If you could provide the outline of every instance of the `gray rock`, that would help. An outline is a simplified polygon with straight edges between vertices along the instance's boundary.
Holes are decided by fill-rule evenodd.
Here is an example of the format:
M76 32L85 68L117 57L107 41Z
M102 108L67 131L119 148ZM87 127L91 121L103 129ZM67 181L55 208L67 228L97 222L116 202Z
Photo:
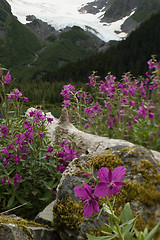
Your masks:
M0 221L0 240L60 240L59 236L57 234L53 229L43 226L38 225L37 223L37 227L35 222L35 226L29 226L30 222L28 222L28 226L22 224L15 221L24 220L20 218L15 216L7 216L7 217L1 218ZM9 222L6 222L6 218L7 220Z
M78 228L76 222L74 227L74 223L78 220L78 213L73 211L75 207L74 204L79 203L79 198L74 194L73 188L82 184L86 180L81 173L81 167L84 167L87 160L97 157L97 163L100 167L105 166L109 168L116 167L117 156L122 162L117 163L126 167L126 175L124 179L126 183L126 188L124 185L122 192L126 197L122 205L128 200L134 213L141 211L141 215L144 220L145 221L154 219L156 223L160 221L159 213L160 211L160 179L157 180L160 173L160 169L152 152L145 148L140 146L135 146L129 147L122 145L118 146L112 147L108 150L108 154L104 152L102 156L109 156L109 163L106 157L105 161L101 161L99 157L91 154L82 156L78 159L74 159L68 166L62 177L57 189L57 199L44 210L43 214L39 215L42 222L42 218L52 221L52 215L47 213L47 212L52 210L52 206L54 207L53 216L53 220L54 228L57 232L62 240L73 240L71 239L79 240L86 239L85 233L94 229L100 228L107 219L106 215L102 214L98 221L96 216L89 219L87 218L79 222ZM116 156L113 161L111 156ZM71 201L70 206L69 203L69 197ZM97 174L98 169L94 171ZM73 225L71 224L73 219ZM96 168L96 164L94 163Z
M55 201L52 202L41 212L36 216L35 221L38 223L42 224L46 224L50 226L51 226L51 223L53 219L53 207L55 203Z

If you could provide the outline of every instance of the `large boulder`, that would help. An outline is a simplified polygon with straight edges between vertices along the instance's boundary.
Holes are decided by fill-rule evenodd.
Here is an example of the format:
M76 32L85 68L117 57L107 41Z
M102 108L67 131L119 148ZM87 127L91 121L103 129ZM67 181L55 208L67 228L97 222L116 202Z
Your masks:
M53 118L53 121L50 125L46 120L46 126L49 138L53 143L55 139L55 132L57 131L67 137L74 137L76 140L77 145L79 146L79 150L78 154L99 154L112 147L119 145L130 146L130 147L134 146L134 144L125 140L117 139L111 139L107 137L98 136L93 134L86 133L78 129L72 124L69 121L68 112L66 108L63 108L62 111L61 115L59 119L55 118L51 113L52 112L43 113L49 118ZM160 152L152 150L151 150L157 162L160 163ZM34 107L27 109L26 116L29 116L29 112L32 111L36 110Z
M116 211L118 215L126 202L130 202L134 214L141 212L136 225L139 230L143 230L146 225L151 230L156 223L160 221L160 168L152 152L145 148L140 146L131 146L118 145L109 149L102 154L98 155L94 154L83 155L77 159L74 159L68 166L62 177L57 189L57 199L37 217L37 221L41 222L46 221L45 216L45 211L52 211L48 216L48 221L52 222L52 226L59 235L61 240L66 240L75 239L79 240L86 239L86 232L92 232L96 234L100 232L100 228L105 221L107 221L107 216L102 214L98 221L96 215L93 217L84 219L83 215L83 207L79 199L75 194L73 188L82 184L87 179L82 176L82 170L86 165L86 163L94 166L95 174L97 174L98 168L105 167L113 169L118 166L126 166L126 174L124 180L126 184L116 196Z
M98 221L96 216L89 219L83 217L83 206L75 194L73 188L82 184L86 180L82 175L82 170L86 165L86 163L94 166L95 174L97 174L99 168L104 167L112 169L118 166L126 166L126 175L124 180L126 184L121 190L116 199L116 212L118 215L126 202L130 202L134 214L137 214L141 210L140 216L137 220L137 229L142 230L146 225L150 231L160 219L160 152L149 150L141 146L136 146L130 142L118 139L110 139L106 137L102 137L80 131L69 122L67 111L64 107L60 119L56 119L52 126L46 125L51 137L54 142L54 132L57 131L67 137L72 135L80 148L78 153L82 155L78 159L74 159L68 166L62 177L57 189L57 195L56 200L52 203L41 213L37 216L36 221L42 223L46 223L52 226L57 233L61 240L68 240L72 239L79 240L86 239L86 232L92 232L95 234L100 234L100 229L104 222L107 221L107 216L102 214Z
M59 236L57 234L54 230L50 228L46 225L37 224L36 222L27 221L18 217L14 215L6 215L8 216L3 215L5 216L0 216L0 240L60 240Z

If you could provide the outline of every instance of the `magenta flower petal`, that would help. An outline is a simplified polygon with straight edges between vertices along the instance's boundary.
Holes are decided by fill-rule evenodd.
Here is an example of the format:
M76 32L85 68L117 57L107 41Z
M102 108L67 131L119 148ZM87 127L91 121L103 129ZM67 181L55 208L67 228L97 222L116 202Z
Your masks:
M92 214L94 210L94 207L92 202L90 201L89 201L85 203L83 207L83 213L84 217L90 217Z
M101 168L98 172L98 176L100 181L94 191L95 196L100 197L104 197L107 195L108 195L108 199L109 197L110 199L111 195L115 195L115 194L119 193L119 192L121 188L125 183L122 183L121 181L123 178L125 174L125 167L120 166L120 167L115 168L112 172L109 168L109 170L106 168Z
M78 186L73 189L78 197L83 200L86 200L88 198L88 194L85 188L81 187L82 186Z
M108 195L108 185L105 183L101 182L99 183L98 184L96 188L95 187L94 195L98 197L106 197L104 196Z
M84 205L83 207L83 211L84 217L88 217L92 215L92 213L96 211L99 212L99 208L97 200L92 194L92 189L88 184L84 183L83 182L83 187L79 186L78 186L73 189L78 197L81 199L82 199Z
M119 182L124 178L125 172L125 167L121 166L118 166L120 167L116 167L113 171L112 174L112 178L114 182Z
M103 167L100 169L99 168L98 175L99 179L101 182L105 182L109 181L108 176L109 170L107 168Z
M122 186L123 185L118 185L120 186L116 186L116 188L113 188L112 193L114 195L120 192L120 190Z

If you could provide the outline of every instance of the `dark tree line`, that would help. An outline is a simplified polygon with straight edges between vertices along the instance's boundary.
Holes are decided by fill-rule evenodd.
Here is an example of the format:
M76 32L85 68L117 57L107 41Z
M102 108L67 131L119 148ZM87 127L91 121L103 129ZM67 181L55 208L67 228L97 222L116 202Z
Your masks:
M43 80L50 82L56 81L60 81L71 82L69 81L78 82L85 82L88 80L88 76L92 73L93 70L98 72L99 76L103 77L109 72L110 72L119 78L126 72L131 72L135 76L144 75L147 70L147 62L151 57L152 55L156 55L158 60L160 56L160 12L159 14L154 15L148 20L146 22L142 23L140 27L130 34L127 38L112 46L104 52L98 53L93 56L88 57L83 60L73 63L67 64L58 69L48 73L48 74L43 77Z

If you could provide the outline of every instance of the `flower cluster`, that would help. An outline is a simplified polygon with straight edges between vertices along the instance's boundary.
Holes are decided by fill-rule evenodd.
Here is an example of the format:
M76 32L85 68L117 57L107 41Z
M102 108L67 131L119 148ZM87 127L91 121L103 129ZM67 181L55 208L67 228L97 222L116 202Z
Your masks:
M82 130L86 129L92 133L99 135L103 135L114 138L123 138L139 144L144 145L147 147L151 147L148 145L153 145L152 148L156 149L158 142L156 146L150 141L150 137L153 136L154 142L158 141L157 128L159 129L159 125L158 121L160 113L159 112L160 90L160 63L153 58L152 60L148 61L149 70L144 78L135 78L129 73L125 74L119 82L114 75L110 74L107 75L103 81L93 74L89 78L89 83L86 84L88 93L81 90L77 90L71 85L67 85L61 94L64 96L64 101L63 106L67 107L70 115L72 115L71 121ZM147 132L141 136L143 131ZM152 132L148 130L152 128ZM142 128L142 132L138 130ZM67 101L67 105L65 101Z
M98 201L99 197L103 197L108 196L108 198L120 192L121 186L126 184L122 182L121 182L124 177L125 173L125 167L121 166L120 166L111 171L110 169L103 167L98 171L98 175L99 181L96 187L91 187L87 184L83 182L83 187L79 186L75 187L74 190L76 194L82 201L84 205L84 207L83 211L84 217L88 217L92 215L95 212L99 212L99 208Z
M8 94L8 100L11 102L16 101L20 99L21 99L21 98L23 94L17 89L13 90L15 91L10 91L10 94ZM23 102L27 102L28 100L28 98L26 97L24 97L22 98Z
M65 139L65 140L59 143L58 142L56 143L60 145L60 150L55 152L53 147L51 146L50 145L47 149L48 151L46 155L46 160L50 159L51 158L57 158L58 160L57 167L57 171L64 172L70 160L71 161L73 159L78 157L76 149L73 147L71 141L70 143L68 139Z

